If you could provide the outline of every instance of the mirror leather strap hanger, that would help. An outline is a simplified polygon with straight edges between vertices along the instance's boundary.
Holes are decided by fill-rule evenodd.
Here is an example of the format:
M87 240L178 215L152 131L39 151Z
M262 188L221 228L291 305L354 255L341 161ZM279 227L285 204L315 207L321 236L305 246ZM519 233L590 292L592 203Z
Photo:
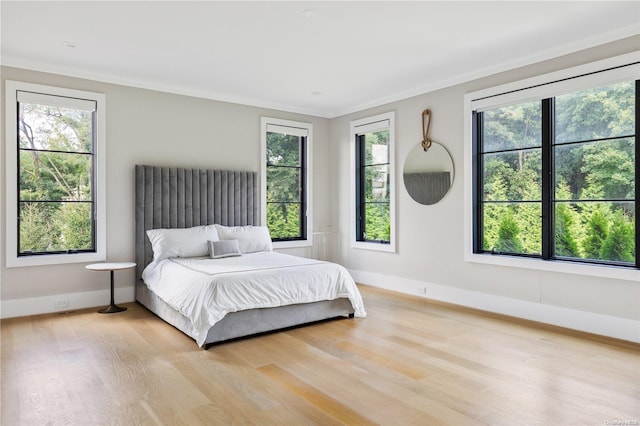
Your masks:
M430 138L431 113L430 109L425 109L422 113L422 123L423 139L421 145L426 153L432 144L432 140Z

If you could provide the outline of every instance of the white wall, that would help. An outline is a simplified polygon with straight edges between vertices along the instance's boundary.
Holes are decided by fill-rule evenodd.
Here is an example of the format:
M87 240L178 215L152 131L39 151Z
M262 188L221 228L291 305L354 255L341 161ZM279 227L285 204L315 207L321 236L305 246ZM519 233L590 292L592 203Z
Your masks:
M640 38L636 37L549 61L333 119L331 123L332 158L337 161L334 187L338 189L333 202L337 205L335 223L340 232L337 257L352 273L358 282L419 295L426 288L426 296L447 301L633 340L640 341L640 283L636 282L464 262L464 181L469 171L464 169L464 127L463 98L466 93L637 50ZM349 233L350 228L349 121L393 110L396 114L396 165L395 176L397 184L397 253L393 254L350 248ZM455 179L450 192L441 202L431 206L420 205L410 198L402 184L402 166L409 151L422 140L421 113L426 107L432 110L431 138L448 149L454 159Z
M4 91L6 79L98 92L106 94L107 116L107 260L112 261L134 261L134 164L140 164L244 170L258 170L260 147L260 116L266 116L314 123L314 159L320 164L327 164L329 152L328 139L329 123L327 119L159 92L7 67L1 67L2 108L5 101ZM83 264L13 268L7 268L3 255L0 276L2 309L1 316L5 317L108 304L109 298L109 274L86 271ZM330 223L328 175L319 167L314 169L314 216L317 229ZM134 271L129 270L116 272L117 302L133 301ZM2 140L0 168L0 189L5 194L5 117L2 113ZM6 226L16 226L4 223L5 197L1 199L1 215L2 251ZM69 305L56 310L54 303L65 299ZM297 249L293 253L310 254L310 249Z

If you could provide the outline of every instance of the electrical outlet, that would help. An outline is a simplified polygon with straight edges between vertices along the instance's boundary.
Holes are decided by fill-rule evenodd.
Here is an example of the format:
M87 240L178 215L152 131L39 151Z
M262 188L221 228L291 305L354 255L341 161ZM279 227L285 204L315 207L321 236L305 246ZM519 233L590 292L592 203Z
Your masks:
M425 287L419 287L418 289L418 293L424 295L428 294L427 293L427 288Z
M59 299L55 301L54 306L56 308L65 308L69 306L69 303L67 299Z

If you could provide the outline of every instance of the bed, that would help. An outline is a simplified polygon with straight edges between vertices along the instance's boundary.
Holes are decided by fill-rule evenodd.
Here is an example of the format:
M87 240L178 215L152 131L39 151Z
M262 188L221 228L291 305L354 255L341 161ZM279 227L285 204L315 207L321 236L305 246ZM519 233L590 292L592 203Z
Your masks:
M159 317L194 339L199 346L207 348L214 343L334 318L366 315L359 292L344 267L332 263L296 257L273 252L267 228L259 225L257 172L178 168L137 165L135 169L135 214L136 300ZM282 287L265 287L267 280L286 285ZM224 255L212 259L213 251ZM206 241L206 253L202 251L202 241ZM223 301L216 300L221 294Z

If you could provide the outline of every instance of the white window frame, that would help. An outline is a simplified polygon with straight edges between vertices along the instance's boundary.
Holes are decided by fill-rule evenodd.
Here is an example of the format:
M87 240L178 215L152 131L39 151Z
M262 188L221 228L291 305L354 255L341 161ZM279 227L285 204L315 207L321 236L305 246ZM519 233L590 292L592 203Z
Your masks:
M350 122L350 151L351 155L350 162L351 197L350 228L350 242L352 248L363 249L386 252L396 252L396 206L395 151L395 111L388 112L356 120ZM390 202L389 206L390 210L389 214L390 224L390 240L389 244L382 244L378 242L358 241L356 238L357 231L356 226L356 213L357 209L356 190L356 157L356 135L360 134L378 131L389 129L389 188L390 192L389 197Z
M464 100L465 175L464 180L465 206L464 224L465 236L465 261L469 262L529 269L636 281L640 281L640 270L606 265L582 264L575 262L556 260L552 261L537 259L474 253L473 246L473 156L472 112L495 108L511 104L546 98L589 88L602 86L629 79L640 79L640 51L631 53L551 73L466 94Z
M106 102L104 94L36 84L7 80L5 85L6 93L5 97L6 129L6 156L5 160L6 178L5 192L6 196L6 267L20 267L105 261L106 257ZM17 224L18 197L17 190L17 126L10 123L17 123L17 91L31 92L76 99L94 101L96 105L96 138L94 155L96 160L96 185L95 189L96 229L95 252L86 253L52 254L28 256L17 256L18 229Z
M309 123L268 117L261 117L260 177L261 223L266 226L267 222L266 194L267 182L266 152L267 134L269 128L283 127L282 131L288 131L295 135L306 136L306 145L305 149L306 159L306 174L305 178L306 186L305 190L306 200L306 239L287 241L274 241L272 246L276 249L286 248L309 247L313 245L313 207L312 203L313 197L313 171L312 167L313 151L313 124Z

